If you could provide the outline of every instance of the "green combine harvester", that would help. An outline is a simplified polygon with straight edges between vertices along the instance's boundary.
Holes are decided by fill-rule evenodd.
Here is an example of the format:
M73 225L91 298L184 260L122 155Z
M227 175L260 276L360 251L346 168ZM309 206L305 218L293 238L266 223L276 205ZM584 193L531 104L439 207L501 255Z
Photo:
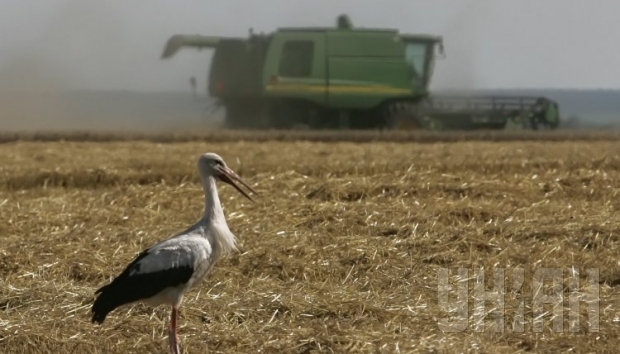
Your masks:
M174 35L168 41L162 55L163 59L170 58L183 47L209 48L214 50L208 77L207 94L226 109L225 125L230 128L265 128L288 129L302 127L313 129L503 129L509 127L524 129L556 128L560 122L557 103L543 97L431 96L428 89L437 55L443 55L442 36L404 34L395 29L354 28L346 15L339 15L336 28L280 28L269 34L251 34L245 38L194 35Z

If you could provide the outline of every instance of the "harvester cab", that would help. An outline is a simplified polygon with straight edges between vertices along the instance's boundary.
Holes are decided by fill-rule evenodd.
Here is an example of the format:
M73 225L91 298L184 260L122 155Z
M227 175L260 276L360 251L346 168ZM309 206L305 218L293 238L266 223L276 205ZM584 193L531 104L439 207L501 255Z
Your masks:
M445 57L444 47L441 38L435 36L415 35L410 35L404 34L399 36L405 44L405 58L411 69L412 85L422 89L427 90L433 73L436 59L440 59ZM438 49L438 55L432 51Z

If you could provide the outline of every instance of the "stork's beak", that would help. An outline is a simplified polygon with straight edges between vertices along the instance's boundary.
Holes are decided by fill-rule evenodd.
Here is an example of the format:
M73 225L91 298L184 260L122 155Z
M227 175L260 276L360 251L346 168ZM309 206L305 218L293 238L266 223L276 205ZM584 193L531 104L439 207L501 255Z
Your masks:
M231 185L251 201L255 202L251 197L236 184L234 182L235 180L239 182L247 188L256 195L258 196L258 193L253 189L245 182L233 171L227 167L223 167L219 169L221 173L220 178L222 181L227 183Z

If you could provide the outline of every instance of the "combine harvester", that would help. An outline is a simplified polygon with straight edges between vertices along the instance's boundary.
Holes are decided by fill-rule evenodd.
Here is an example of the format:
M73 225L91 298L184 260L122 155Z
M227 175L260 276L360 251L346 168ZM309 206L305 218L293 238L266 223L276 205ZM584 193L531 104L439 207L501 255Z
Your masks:
M337 18L337 26L326 28L280 28L269 34L253 34L251 30L248 38L236 38L195 35L174 35L167 42L161 59L170 58L183 47L215 49L208 76L207 94L215 100L215 104L226 108L225 126L232 128L266 128L289 129L302 126L311 129L424 129L447 130L500 129L511 127L522 129L556 128L560 122L557 103L543 97L430 96L428 89L437 54L443 55L442 36L403 34L394 29L354 28L346 14Z

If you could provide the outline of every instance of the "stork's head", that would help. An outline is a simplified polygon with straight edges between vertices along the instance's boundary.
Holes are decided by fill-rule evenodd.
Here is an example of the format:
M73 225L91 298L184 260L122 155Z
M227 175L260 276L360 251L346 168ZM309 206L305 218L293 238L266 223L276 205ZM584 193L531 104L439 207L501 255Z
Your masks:
M200 175L204 178L211 177L231 185L246 197L252 201L254 201L251 197L238 186L234 181L238 181L256 195L259 194L255 191L234 172L229 168L221 157L214 153L204 153L198 160L198 168Z

